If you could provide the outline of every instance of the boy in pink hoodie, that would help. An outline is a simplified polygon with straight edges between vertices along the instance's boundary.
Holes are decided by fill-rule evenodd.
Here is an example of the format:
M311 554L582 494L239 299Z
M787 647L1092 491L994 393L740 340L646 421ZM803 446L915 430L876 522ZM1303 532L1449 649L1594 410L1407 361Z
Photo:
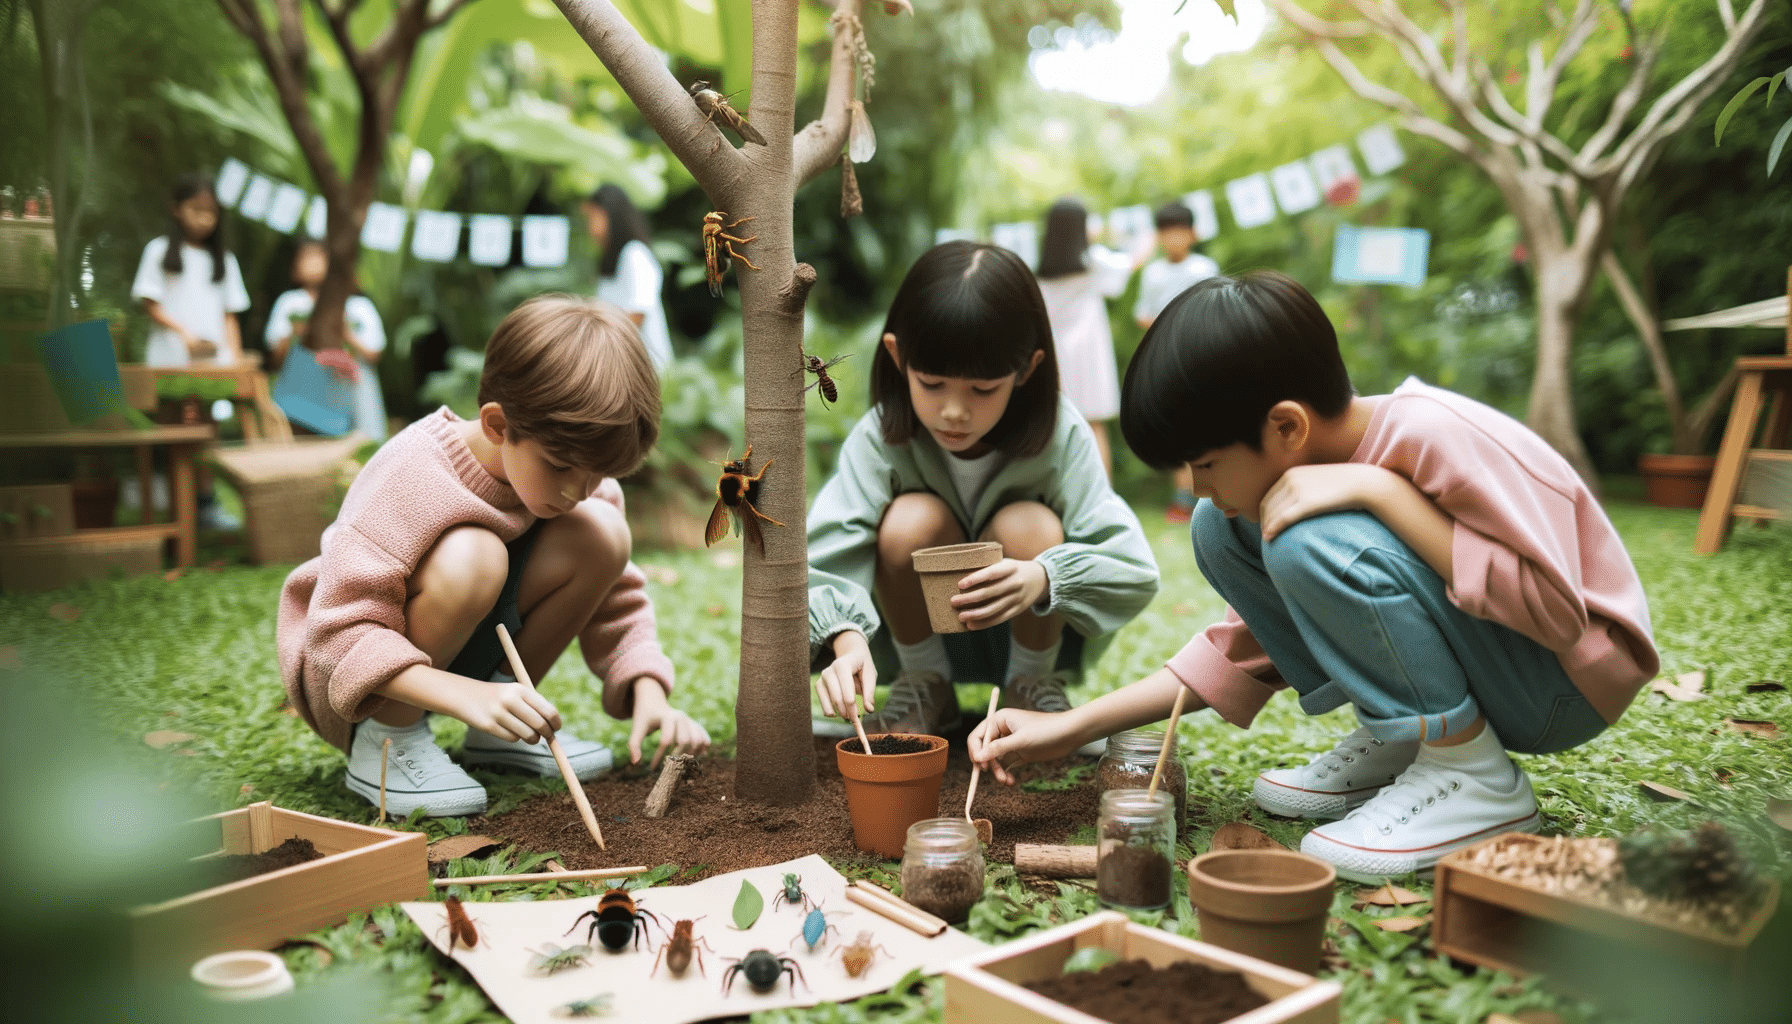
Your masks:
M1550 754L1585 743L1615 721L1658 668L1645 597L1629 556L1597 501L1567 462L1529 429L1486 405L1410 379L1389 396L1355 396L1330 322L1310 293L1284 274L1259 272L1198 283L1173 300L1145 337L1126 374L1120 425L1133 452L1158 469L1188 464L1201 502L1190 528L1200 570L1230 606L1225 618L1196 636L1157 673L1062 715L1002 710L970 738L972 758L1009 782L1005 766L1060 757L1094 738L1164 718L1184 687L1189 709L1209 707L1233 724L1246 727L1277 688L1292 687L1310 715L1353 704L1361 727L1302 768L1265 771L1253 787L1257 803L1274 814L1330 820L1305 836L1302 851L1330 862L1347 878L1374 880L1430 868L1446 853L1502 831L1535 831L1541 820L1528 778L1506 753Z
M630 562L631 541L616 478L636 469L657 439L660 385L630 319L614 306L564 295L526 301L505 318L487 345L476 420L463 420L445 408L411 425L382 447L350 486L337 520L324 534L321 555L294 569L281 594L277 639L284 684L294 708L323 738L348 753L347 788L377 803L384 764L387 810L402 817L421 807L429 816L480 814L486 807L486 791L436 745L425 713L443 713L468 724L463 761L559 774L544 737L556 733L580 780L594 777L612 764L608 749L566 734L553 703L513 679L495 630L505 624L532 679L542 679L576 635L587 666L603 681L603 705L613 717L634 719L629 752L638 762L644 736L658 729L660 750L706 750L710 738L700 725L668 705L674 669L660 649L642 572Z

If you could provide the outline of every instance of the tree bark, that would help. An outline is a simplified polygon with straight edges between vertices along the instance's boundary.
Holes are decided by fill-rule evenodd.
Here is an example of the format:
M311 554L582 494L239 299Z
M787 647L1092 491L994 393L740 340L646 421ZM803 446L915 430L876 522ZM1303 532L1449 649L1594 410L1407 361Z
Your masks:
M1527 425L1564 457L1589 486L1596 487L1597 476L1577 429L1572 381L1571 356L1576 310L1567 303L1544 301L1540 295L1537 310L1538 330L1536 367L1528 405Z

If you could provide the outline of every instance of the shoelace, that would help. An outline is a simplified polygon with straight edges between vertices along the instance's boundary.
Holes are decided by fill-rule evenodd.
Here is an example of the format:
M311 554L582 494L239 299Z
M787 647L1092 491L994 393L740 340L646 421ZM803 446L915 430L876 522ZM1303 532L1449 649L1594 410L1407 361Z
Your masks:
M1396 825L1406 825L1415 817L1461 788L1461 780L1453 778L1448 770L1437 766L1415 763L1372 799L1352 812L1347 818L1361 817L1374 824L1383 835L1390 835Z
M893 682L890 694L879 713L884 721L895 721L918 709L925 711L931 708L931 702L921 674L902 673Z
M1346 766L1354 763L1358 757L1366 756L1373 748L1383 746L1383 741L1370 736L1359 736L1354 734L1343 739L1331 750L1314 759L1309 765L1316 768L1321 779L1331 774L1338 774L1348 770Z
M416 784L421 784L430 778L444 773L454 768L453 763L442 749L432 742L418 744L394 745L390 753L391 764L403 772Z
M1056 676L1048 675L1039 677L1015 679L1010 685L1015 694L1040 712L1059 713L1070 711L1071 706L1065 694L1063 681Z

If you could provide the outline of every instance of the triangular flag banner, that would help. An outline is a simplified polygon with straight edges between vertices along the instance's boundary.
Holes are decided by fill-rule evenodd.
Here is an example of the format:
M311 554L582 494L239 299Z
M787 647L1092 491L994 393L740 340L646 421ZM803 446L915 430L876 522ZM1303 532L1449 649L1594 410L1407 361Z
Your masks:
M234 208L241 197L250 175L249 167L235 158L227 158L221 166L214 184L215 195L219 203L226 208Z
M454 259L458 251L462 220L461 214L419 209L416 214L412 238L412 254L420 259L436 262L448 262Z
M296 228L305 209L306 201L306 193L293 184L280 182L275 189L266 216L268 226L280 232L289 234Z
M1015 222L993 225L991 238L993 244L1014 253L1031 268L1037 266L1039 254L1038 225L1032 222Z
M1111 247L1130 252L1140 241L1154 230L1153 214L1150 207L1141 204L1115 209L1108 214L1108 230Z
M385 252L398 252L402 244L406 218L404 208L374 201L369 207L361 237L361 244L370 250Z
M326 202L322 196L313 196L305 215L305 232L308 237L314 239L324 239L327 229L328 206Z
M1346 145L1337 144L1318 151L1311 155L1308 162L1321 190L1328 190L1337 182L1357 175L1356 168Z
M484 266L503 266L509 263L511 257L513 224L511 218L503 215L474 214L470 217L469 232L469 255L473 263Z
M536 268L565 266L568 255L570 223L567 217L554 215L529 215L522 218L522 260L525 266Z
M1220 227L1212 191L1204 189L1189 193L1182 198L1182 202L1193 214L1197 240L1210 239L1219 233Z
M1276 167L1269 173L1278 204L1283 212L1289 214L1300 213L1318 206L1323 198L1305 160L1300 160Z
M1227 199L1236 222L1240 228L1251 228L1269 223L1276 218L1276 209L1268 180L1261 172L1228 182L1226 186Z
M1387 173L1401 166L1405 160L1403 152L1392 127L1386 124L1377 124L1358 134L1357 143L1370 175L1379 175Z
M240 214L253 220L264 222L273 197L274 181L259 174L253 174L249 179L238 209Z
M1422 229L1398 228L1360 228L1340 224L1335 241L1332 274L1334 281L1345 283L1376 283L1399 284L1415 287L1424 283L1428 264L1429 232Z

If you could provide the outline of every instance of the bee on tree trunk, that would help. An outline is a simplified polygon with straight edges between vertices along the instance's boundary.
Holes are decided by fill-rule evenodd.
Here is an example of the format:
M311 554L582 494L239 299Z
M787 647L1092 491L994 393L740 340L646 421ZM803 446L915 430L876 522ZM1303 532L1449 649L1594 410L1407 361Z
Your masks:
M741 238L726 232L757 218L745 217L726 224L728 214L717 211L705 215L702 231L702 241L706 265L706 277L712 297L720 297L722 293L721 281L733 260L737 259L751 269L760 269L744 256L734 250L734 244L744 245L755 240L757 236Z
M728 97L710 88L710 82L700 80L690 84L689 91L698 108L711 123L718 122L732 131L745 142L765 146L765 138L746 118L733 108Z
M745 533L747 542L765 551L759 520L782 527L783 523L765 516L757 508L762 478L774 460L767 460L756 475L746 475L753 448L749 444L743 457L726 463L717 484L717 502L708 521L705 535L706 545L712 546L727 534L727 522L730 512L734 517L736 534Z
M825 406L838 401L838 392L837 383L828 373L829 368L841 361L850 357L850 353L836 357L825 362L818 356L804 353L805 366L798 371L799 376L805 370L818 378L803 389L805 394L810 390L818 388Z

